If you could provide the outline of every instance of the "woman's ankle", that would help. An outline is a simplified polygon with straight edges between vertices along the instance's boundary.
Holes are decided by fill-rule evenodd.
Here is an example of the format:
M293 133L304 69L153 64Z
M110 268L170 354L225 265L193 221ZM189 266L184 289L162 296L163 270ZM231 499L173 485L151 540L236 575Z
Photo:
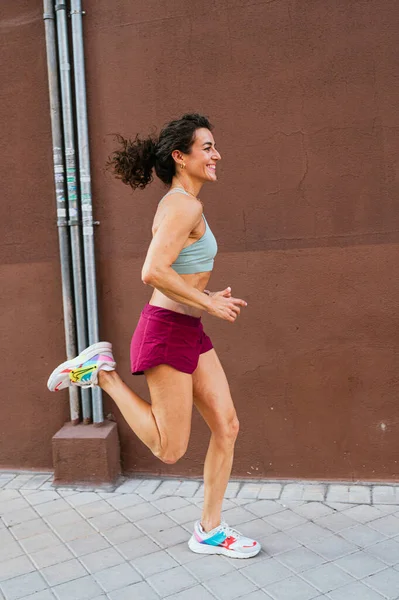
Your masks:
M98 373L98 385L102 388L108 387L109 385L113 383L117 380L118 376L115 370L109 371L107 371L103 369L101 369Z
M217 527L221 524L221 520L222 519L219 518L215 519L201 519L200 523L204 531L207 533Z

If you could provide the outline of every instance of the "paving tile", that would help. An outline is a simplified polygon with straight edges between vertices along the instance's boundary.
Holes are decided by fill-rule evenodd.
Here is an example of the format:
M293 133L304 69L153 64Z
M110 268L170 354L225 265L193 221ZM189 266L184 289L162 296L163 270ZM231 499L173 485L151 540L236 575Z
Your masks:
M230 481L227 486L225 494L225 498L236 498L239 491L242 485L241 482L231 481Z
M330 563L313 568L301 573L301 577L322 593L327 593L339 587L353 582L354 580L352 576L345 572L334 564Z
M280 498L283 486L281 485L283 484L276 484L272 483L270 484L263 484L260 491L258 495L258 499L276 499Z
M386 568L386 564L377 558L371 556L363 551L359 551L336 560L335 564L357 579L362 579L367 576L371 575Z
M287 535L297 540L302 544L306 545L308 542L320 539L323 539L331 535L331 531L324 528L316 524L311 522L307 522L307 523L294 527L286 531Z
M173 510L168 512L168 516L174 521L179 524L187 523L189 520L193 523L201 517L201 512L197 506L190 504L190 505Z
M34 535L45 533L50 533L51 531L44 521L41 519L33 519L33 520L11 527L10 530L12 534L17 540L21 540L25 538L28 538Z
M247 595L243 596L241 600L270 600L271 597L262 590L257 590Z
M89 536L76 539L71 541L67 544L70 550L77 556L83 556L90 553L104 548L109 547L109 543L99 534L96 533Z
M86 576L87 572L77 559L72 559L67 561L47 567L41 570L41 573L49 585L51 587Z
M122 514L117 511L111 511L107 513L96 517L89 518L88 523L100 532L104 532L117 526L127 523L129 521Z
M31 506L35 506L59 499L60 498L59 494L55 491L37 491L33 493L26 496L27 501Z
M338 502L349 503L349 486L345 485L338 485L332 484L328 486L326 498L326 502Z
M256 586L238 571L214 578L206 582L206 587L221 600L232 600L248 594L256 590Z
M49 533L44 533L24 539L20 541L21 545L27 554L32 553L43 549L60 545L60 539L51 532Z
M326 501L326 505L334 509L335 511L340 512L346 510L355 506L355 505L348 502L332 502Z
M19 489L30 480L33 476L33 474L20 474L22 475L18 475L8 482L5 487L8 489Z
M331 531L337 533L341 531L350 527L356 526L358 523L353 519L352 519L341 512L342 513L336 513L322 517L316 520L315 523L321 527L326 528Z
M201 585L197 585L195 586L172 595L168 597L168 600L214 600L214 596L204 587Z
M303 484L293 483L289 483L284 486L281 495L281 501L299 500L303 500L304 486Z
M399 572L393 568L390 567L385 570L364 579L363 583L364 583L390 600L397 600L399 588Z
M284 507L280 504L274 501L270 500L259 500L252 503L247 506L247 511L261 518L283 511Z
M313 551L320 555L327 560L332 561L358 550L358 546L346 540L339 536L334 535L325 539L312 541L307 543L306 546Z
M244 535L253 539L258 539L266 537L276 533L276 528L271 525L263 519L256 519L246 523L241 524L239 527L240 533L244 534Z
M166 530L176 526L176 523L166 515L162 514L161 514L141 520L135 522L136 526L147 534L151 534Z
M20 599L47 588L46 584L42 577L36 572L18 576L0 583L2 591L6 598L6 600L15 600Z
M96 596L101 596L102 590L101 588L92 576L87 576L56 586L52 590L59 600L90 600Z
M141 576L129 563L122 563L122 564L111 567L101 571L95 572L94 577L106 593L125 587L131 584L136 583L142 580Z
M269 585L266 592L275 600L312 600L318 596L319 596L319 592L315 588L304 581L295 575L291 577L279 582Z
M109 567L113 566L118 565L125 562L125 559L113 548L105 548L105 549L84 555L80 559L83 564L89 573L96 573L97 571L101 571Z
M163 548L176 545L177 544L184 541L188 542L191 532L187 532L182 526L174 526L176 527L169 528L163 531L152 532L150 535L152 539L153 539Z
M268 536L259 540L265 552L270 556L274 556L281 553L291 550L300 546L297 540L290 537L285 533L279 532Z
M194 505L188 501L188 500L182 497L176 496L172 496L168 497L163 497L158 499L153 502L153 504L156 508L162 512L167 513L185 507Z
M346 585L333 591L328 594L328 598L332 600L382 600L383 597L379 594L360 582L356 582Z
M135 539L142 536L142 531L137 528L134 524L129 522L110 529L104 532L104 536L112 545L118 544Z
M65 510L71 510L71 506L62 498L36 506L35 509L38 514L44 517L54 514L59 513Z
M73 555L68 548L64 545L59 545L57 546L52 546L31 554L30 553L30 557L33 562L38 569L42 569L49 566L56 565L73 558Z
M398 491L396 487L392 486L373 486L372 492L373 504L398 504Z
M151 480L153 479L146 480L142 480L141 484L134 492L138 494L144 498L148 498L151 494L151 497L157 490L162 482L160 479Z
M44 519L51 527L56 528L60 526L67 525L74 523L83 523L84 519L76 510L71 508L71 509L58 512L54 514L43 516Z
M201 483L199 487L195 493L194 496L197 498L204 498L205 488L204 483Z
M390 539L367 547L366 550L367 553L379 559L388 565L391 566L399 564L399 538L397 542L396 539Z
M65 542L70 542L76 539L87 537L95 533L95 529L90 525L88 521L81 522L73 523L67 525L53 526L53 528L57 535Z
M193 561L185 565L185 568L199 580L205 582L215 577L220 576L235 570L235 568L232 563L226 560L225 557L216 555L206 556L200 555L199 560Z
M366 525L361 524L341 531L339 534L347 540L361 547L365 547L386 539L386 536Z
M155 592L146 582L139 582L109 593L107 597L111 600L159 600L159 596Z
M327 485L323 484L305 484L303 490L302 499L305 501L312 501L323 502L326 496L327 490Z
M77 508L85 504L91 504L100 500L100 498L98 494L94 492L83 492L76 494L72 495L67 498L67 502L73 507Z
M135 490L139 487L142 482L142 480L138 479L128 479L121 484L121 485L116 488L115 492L119 494L129 493L128 494L135 492Z
M27 596L24 597L24 600L55 600L55 597L51 590L47 589L45 589L37 592L31 595Z
M161 513L155 506L149 503L145 502L144 503L137 505L121 509L120 513L130 521L135 522Z
M171 557L167 552L162 550L144 556L140 556L131 561L132 566L145 578L150 576L173 568L179 566L178 562Z
M14 558L4 561L0 563L0 582L9 579L23 575L31 572L35 570L35 569L31 561L25 556L19 556L21 557Z
M181 484L181 486L176 490L175 495L184 497L186 498L193 497L196 493L200 486L199 482L191 481L186 481ZM230 496L225 496L228 497Z
M255 499L257 499L261 490L264 484L260 483L253 483L247 482L249 483L244 483L237 495L238 498Z
M334 513L333 509L319 502L307 502L298 507L293 510L301 516L309 520L315 520L322 517Z
M105 514L110 512L110 505L106 501L102 500L97 500L96 502L85 504L77 507L76 509L84 518L89 518Z
M47 473L49 474L42 474L33 476L24 486L24 489L37 489L39 488L45 483L52 480L52 473Z
M250 564L241 569L240 572L257 586L262 587L268 586L270 584L282 580L291 576L292 575L292 571L272 557L268 559L254 564Z
M161 496L171 496L171 498L174 494L180 487L183 482L183 480L179 479L169 479L171 480L166 480L162 481L160 485L157 489L156 492Z
M283 510L283 511L264 517L264 520L278 530L285 530L303 524L307 522L307 520L291 510Z
M140 556L144 556L160 550L160 547L154 542L146 536L143 536L131 541L125 542L121 544L116 544L115 547L127 560L132 560Z
M125 493L127 494L115 495L111 495L106 499L107 503L113 507L114 509L119 510L130 507L145 503L147 501L137 494L131 493Z
M309 549L304 547L300 547L293 550L277 555L276 559L285 566L291 569L294 573L298 573L320 565L326 562L326 559Z
M187 571L183 567L179 566L172 569L158 573L146 579L148 582L162 598L181 591L188 588L192 587L198 583L196 579Z
M184 565L190 562L195 561L201 560L201 555L192 552L188 547L187 541L185 541L180 543L166 548L165 551L170 555L180 564Z
M24 552L20 545L17 542L13 541L5 543L0 540L0 562L5 560L9 560L15 558L24 554Z
M387 516L374 520L369 523L369 526L388 537L393 537L399 535L399 519L394 515L387 515Z
M381 511L377 508L373 506L361 504L353 507L342 512L341 514L345 515L350 518L358 522L363 524L378 518L382 516Z
M370 504L371 500L371 490L370 486L355 485L357 486L349 486L349 502L352 503L366 504Z
M20 524L30 520L37 519L37 513L33 509L29 507L30 508L23 508L18 510L7 512L2 514L2 518L4 522L8 527Z

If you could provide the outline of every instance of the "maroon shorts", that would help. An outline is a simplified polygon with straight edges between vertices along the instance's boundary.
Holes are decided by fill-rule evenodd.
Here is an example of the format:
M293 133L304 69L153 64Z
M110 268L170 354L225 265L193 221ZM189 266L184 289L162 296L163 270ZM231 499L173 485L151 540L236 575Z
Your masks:
M130 351L131 363L131 370L133 375L141 375L146 370L161 364L167 364L184 373L192 374L197 367L200 354L207 352L213 348L210 338L205 334L200 318L187 315L159 307L147 304L142 311L138 324L132 338Z

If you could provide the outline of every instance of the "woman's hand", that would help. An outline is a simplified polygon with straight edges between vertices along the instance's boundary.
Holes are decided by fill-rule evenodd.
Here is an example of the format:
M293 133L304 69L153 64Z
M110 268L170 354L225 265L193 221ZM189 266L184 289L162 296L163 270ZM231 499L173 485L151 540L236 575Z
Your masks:
M240 314L241 308L247 306L247 304L244 300L232 297L230 286L224 290L219 292L208 292L211 299L210 306L208 309L208 313L216 317L232 322L234 322L239 314Z

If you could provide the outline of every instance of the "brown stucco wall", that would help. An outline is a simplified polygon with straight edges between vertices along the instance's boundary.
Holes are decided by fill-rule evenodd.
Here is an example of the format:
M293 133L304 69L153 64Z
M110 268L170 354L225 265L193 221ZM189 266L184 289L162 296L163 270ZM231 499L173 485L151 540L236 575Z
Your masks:
M399 6L392 0L311 0L258 3L223 0L215 4L189 1L158 2L89 0L84 3L89 113L95 216L101 223L96 232L102 337L112 340L122 376L140 393L149 397L143 379L130 377L128 357L130 336L149 291L140 281L140 270L150 236L152 214L163 190L159 182L135 194L104 172L104 163L113 146L112 133L143 134L188 110L207 113L215 125L215 137L223 157L218 185L206 187L201 195L220 250L210 289L232 286L233 293L248 300L248 307L236 325L203 318L228 375L241 424L234 469L234 476L335 479L398 479L398 319L396 313L399 297L397 175L399 116L397 67ZM14 2L0 24L4 47L0 68L10 82L0 116L8 124L0 142L2 178L7 187L0 250L5 312L2 316L8 372L17 374L20 354L29 359L25 384L13 374L2 387L4 440L0 465L50 467L50 438L67 416L67 394L55 399L43 387L49 368L63 356L62 313L54 207L44 41L40 2ZM163 465L133 436L109 399L104 409L118 418L124 472L200 475L209 435L196 414L188 453L176 466ZM18 65L9 65L13 43L19 47Z

